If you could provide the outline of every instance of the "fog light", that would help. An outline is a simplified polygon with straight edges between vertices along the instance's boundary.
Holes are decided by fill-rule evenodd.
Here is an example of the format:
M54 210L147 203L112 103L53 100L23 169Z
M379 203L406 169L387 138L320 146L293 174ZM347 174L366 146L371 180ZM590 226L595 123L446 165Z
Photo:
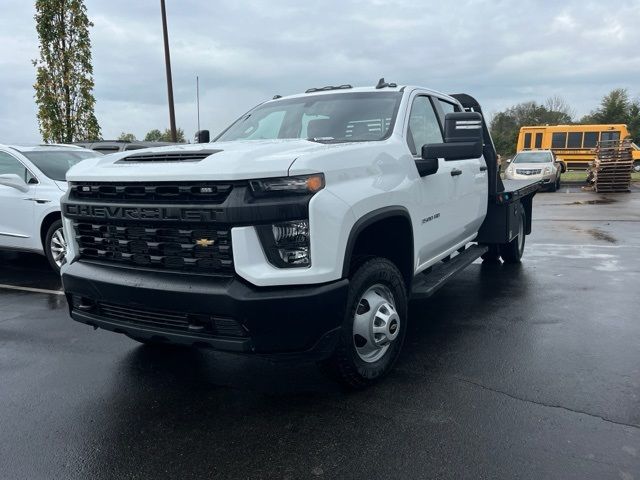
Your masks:
M307 267L311 265L310 252L310 247L309 224L308 220L301 220L299 221L284 222L266 226L262 226L258 227L258 232L266 255L270 263L277 267L283 268L292 267Z
M309 245L309 225L307 220L303 221L289 222L272 225L272 229L275 245L282 261L291 266L307 266L310 264Z

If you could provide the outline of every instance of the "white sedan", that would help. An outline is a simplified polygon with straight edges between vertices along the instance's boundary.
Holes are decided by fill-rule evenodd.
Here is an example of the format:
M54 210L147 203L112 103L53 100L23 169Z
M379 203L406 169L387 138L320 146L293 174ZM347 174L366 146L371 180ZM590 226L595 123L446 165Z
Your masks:
M101 156L101 154L88 149L67 145L45 145L32 147L10 146L0 145L0 249L5 249L35 252L46 255L53 269L59 270L63 262L66 251L66 243L63 235L60 210L60 199L67 189L65 174L70 167L87 158Z
M550 150L539 150L535 151L521 151L513 158L505 172L505 178L509 180L541 180L543 187L548 189L553 192L560 188L561 176L561 167L556 158L554 153Z

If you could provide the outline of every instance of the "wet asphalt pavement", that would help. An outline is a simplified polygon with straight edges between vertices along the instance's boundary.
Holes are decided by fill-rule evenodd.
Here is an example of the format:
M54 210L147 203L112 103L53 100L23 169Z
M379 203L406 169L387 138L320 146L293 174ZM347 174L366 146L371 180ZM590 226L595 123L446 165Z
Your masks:
M395 371L379 385L363 392L345 393L311 365L275 365L259 359L201 351L179 350L157 351L116 334L98 330L69 320L64 296L0 288L0 479L236 478L284 478L593 479L640 479L640 194L559 193L539 193L534 202L534 233L529 237L522 266L473 264L429 301L412 304L407 344ZM0 283L55 290L61 286L42 258L35 255L0 254Z

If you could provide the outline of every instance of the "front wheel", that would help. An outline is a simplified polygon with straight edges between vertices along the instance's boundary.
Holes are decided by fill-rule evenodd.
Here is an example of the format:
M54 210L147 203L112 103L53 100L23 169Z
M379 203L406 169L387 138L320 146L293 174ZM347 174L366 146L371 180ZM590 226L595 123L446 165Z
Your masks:
M406 288L401 274L396 266L385 258L373 258L360 265L350 277L350 284L346 311L342 326L342 331L336 351L325 363L340 382L351 388L363 388L380 379L390 371L399 355L406 334L408 304Z
M67 243L64 236L61 220L55 220L50 226L47 231L45 238L44 250L47 258L52 268L57 272L59 272L67 252Z
M505 263L512 264L520 263L525 247L525 214L522 208L520 208L518 219L518 234L511 242L500 245L500 251L502 258Z

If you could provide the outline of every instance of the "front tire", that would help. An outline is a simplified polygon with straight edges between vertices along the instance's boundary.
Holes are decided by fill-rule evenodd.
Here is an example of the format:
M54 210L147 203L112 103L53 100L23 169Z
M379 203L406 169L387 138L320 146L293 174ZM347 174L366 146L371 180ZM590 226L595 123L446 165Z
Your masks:
M47 258L52 268L57 272L59 272L65 258L67 250L67 243L64 237L61 220L55 220L49 227L45 236L44 250Z
M337 348L325 364L343 385L357 389L367 387L387 374L392 368L399 355L407 329L408 303L406 288L402 275L396 266L387 259L376 257L361 264L351 275L346 311Z
M523 254L525 246L525 240L526 236L525 231L525 214L521 206L518 221L518 234L511 242L500 245L500 252L504 262L510 264L516 264L521 262L521 258Z

